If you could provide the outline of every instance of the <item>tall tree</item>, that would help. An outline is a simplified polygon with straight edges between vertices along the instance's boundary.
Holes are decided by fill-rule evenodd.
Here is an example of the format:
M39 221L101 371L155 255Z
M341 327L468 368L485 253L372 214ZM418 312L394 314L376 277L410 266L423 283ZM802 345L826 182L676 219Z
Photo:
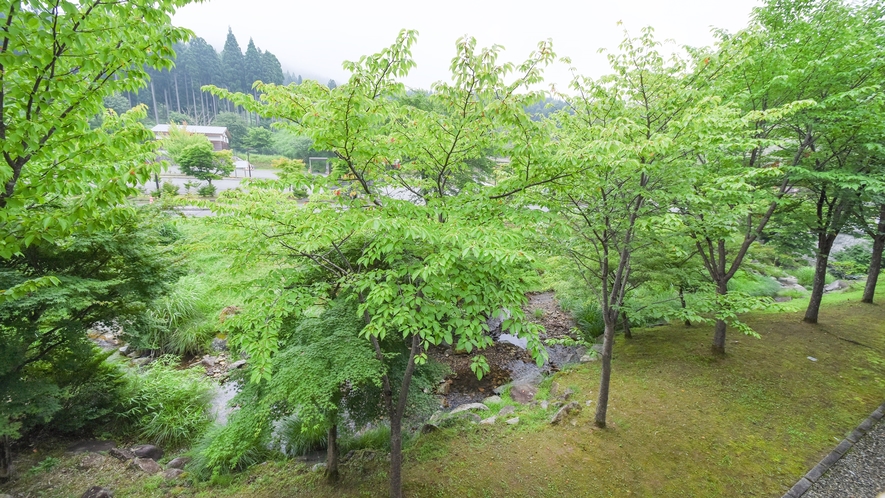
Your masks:
M220 86L236 92L244 91L248 91L248 87L245 82L244 71L244 56L236 39L230 27L226 39L220 58L221 66L221 79Z
M89 118L105 112L103 99L124 91L128 94L146 85L148 76L145 67L169 68L173 57L172 44L186 40L192 33L171 25L171 15L185 0L132 0L113 3L33 0L5 4L0 31L0 202L0 255L4 265L35 246L50 246L84 230L114 229L132 214L129 209L108 209L137 192L136 186L157 172L151 133L138 121L145 116L144 108L118 116L108 113L100 127L90 129ZM0 290L0 303L25 298L44 288L68 288L57 276L24 272L21 279L6 280ZM0 432L0 479L9 477L9 442L16 428L4 425ZM20 371L17 380L27 383L28 376ZM20 330L3 319L4 327Z
M250 38L245 54L243 62L244 79L246 84L245 91L255 94L252 90L252 86L254 82L260 80L263 72L262 61L262 52L255 46L254 41Z
M223 214L245 215L242 223L264 235L251 239L267 249L279 246L289 259L295 255L337 276L324 292L330 297L348 291L356 297L365 326L361 335L368 339L379 361L390 362L392 353L406 356L402 378L393 377L389 368L382 377L382 400L391 424L391 496L402 496L402 423L412 374L425 360L427 347L445 342L470 351L490 345L485 316L503 306L513 311L513 319L504 324L515 334L525 337L532 349L543 355L536 329L522 323L525 281L522 277L526 258L499 211L502 207L477 183L467 191L447 188L449 177L467 166L465 161L487 147L503 148L514 135L498 133L534 96L515 92L540 80L540 68L554 57L548 45L542 45L521 68L514 84L503 81L512 66L496 62L498 47L477 51L474 39L460 39L453 68L454 84L437 84L435 93L451 114L429 114L400 102L403 86L399 81L414 64L409 53L416 33L404 31L392 47L344 66L353 74L347 83L331 89L310 81L298 86L257 85L262 99L213 90L265 116L288 120L297 133L311 136L316 147L336 153L334 173L328 182L348 181L351 186L333 191L328 203L314 203L306 210L283 191L251 188L221 202L216 208ZM272 309L256 305L233 319L239 327L236 342L246 348L255 360L254 377L267 376L278 333ZM476 356L471 364L479 376L489 371L484 356ZM305 290L283 285L283 300L290 302ZM399 346L385 353L385 339ZM326 179L314 176L318 188ZM259 253L281 253L276 249Z

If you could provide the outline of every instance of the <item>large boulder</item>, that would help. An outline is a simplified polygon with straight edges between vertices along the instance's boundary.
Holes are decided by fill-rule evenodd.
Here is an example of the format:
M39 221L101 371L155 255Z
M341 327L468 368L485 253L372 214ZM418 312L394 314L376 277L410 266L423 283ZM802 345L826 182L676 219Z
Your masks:
M163 478L166 480L172 480L176 479L184 473L184 470L176 468L172 468L164 471L163 474Z
M850 283L843 280L837 280L829 284L824 287L824 292L830 292L845 289L849 287Z
M158 460L162 458L164 454L163 450L156 446L147 444L145 445L140 445L130 448L136 457L143 458L147 458L155 460Z
M515 383L511 386L510 393L511 398L516 402L522 404L527 404L533 401L538 389L536 384L531 383L522 382L518 383Z

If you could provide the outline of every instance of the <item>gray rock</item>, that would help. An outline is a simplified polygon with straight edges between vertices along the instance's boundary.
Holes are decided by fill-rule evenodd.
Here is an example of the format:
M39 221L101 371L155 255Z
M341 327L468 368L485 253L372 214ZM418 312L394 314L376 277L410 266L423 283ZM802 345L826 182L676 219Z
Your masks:
M595 344L590 348L594 351L599 355L602 355L604 347L603 344Z
M511 405L503 407L498 413L499 418L500 417L504 417L508 415L513 414L515 411L515 407Z
M499 404L503 401L501 397L497 395L493 395L488 397L484 399L482 403L486 405L491 404Z
M246 365L247 361L245 360L239 360L229 365L228 370L232 370L240 368Z
M122 355L126 355L130 353L134 348L130 344L126 344L118 349L118 352Z
M142 458L146 458L155 460L159 460L163 457L164 453L162 449L154 445L145 444L147 445L141 445L135 446L131 448L132 453L137 457Z
M440 429L437 425L430 423L425 423L422 427L420 432L422 433L420 434L427 434L439 431Z
M792 276L787 276L785 277L779 277L778 276L777 281L783 285L786 286L798 285L798 280L796 277Z
M576 402L571 402L561 408L551 419L550 423L554 425L562 422L571 415L579 413L581 410L581 406Z
M75 443L69 446L66 451L71 453L94 452L109 451L115 447L115 442L108 440L86 440Z
M792 301L792 297L788 296L777 296L774 298L774 302L781 303L788 302Z
M494 425L497 419L497 416L493 416L486 419L484 419L480 421L480 425Z
M586 363L596 361L597 358L592 355L586 354L582 356L581 355L580 362L582 363Z
M108 451L109 455L121 461L127 461L131 460L135 458L135 454L131 451L127 449L121 448L113 448Z
M137 358L132 360L131 362L134 366L138 367L145 366L153 361L153 358L149 357L140 357L142 358Z
M850 283L842 280L837 280L829 284L824 287L824 292L830 292L847 288L850 286Z
M179 478L183 473L184 475L184 470L177 468L173 468L163 471L163 478L166 480L173 480Z
M325 471L326 467L326 464L321 462L314 465L311 469L312 472L321 472Z
M571 388L567 388L559 397L559 399L561 399L565 401L568 401L574 393L574 392Z
M183 469L187 463L191 460L189 457L177 457L166 464L166 469Z
M163 471L162 467L154 460L150 458L135 458L131 464L133 468L139 469L143 471L148 474L153 475L159 473Z
M214 338L211 344L211 349L214 351L227 351L228 349L227 343L227 339Z
M205 355L201 360L201 364L206 367L209 368L215 367L215 366L217 362L217 357L212 356L208 355Z
M510 392L511 398L518 403L523 404L527 404L532 402L537 392L537 386L527 383L516 383L511 386Z
M519 417L516 417L506 420L506 423L510 425L515 425L519 423Z
M98 486L93 486L81 495L81 498L113 498L113 492L105 488ZM0 498L5 497L9 497L9 495L0 495Z
M468 404L463 404L453 409L449 414L452 415L469 410L488 411L489 407L484 404L480 403L466 403Z
M547 410L548 406L548 401L544 400L543 399L540 403L540 407L544 410Z

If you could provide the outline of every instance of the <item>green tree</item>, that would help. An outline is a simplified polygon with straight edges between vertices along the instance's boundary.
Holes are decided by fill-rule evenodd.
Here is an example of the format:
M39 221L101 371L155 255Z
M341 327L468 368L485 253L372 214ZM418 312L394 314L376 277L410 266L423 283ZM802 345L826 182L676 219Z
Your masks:
M150 132L139 122L144 110L117 117L106 115L101 128L89 129L89 118L104 112L104 98L123 92L131 92L145 85L146 67L171 67L172 43L185 40L191 32L171 26L170 17L176 7L186 4L185 0L142 1L85 4L71 1L47 2L36 0L23 4L8 4L0 31L3 49L0 53L0 181L0 258L9 258L36 242L57 240L85 227L113 227L118 220L110 216L101 216L104 207L114 205L137 192L136 186L159 172L160 165L152 161L155 147ZM59 202L62 198L76 202Z
M153 300L165 292L176 271L167 252L163 250L156 231L127 208L120 208L104 212L118 220L119 225L111 230L97 229L50 242L33 243L16 256L0 260L0 288L10 289L36 279L51 279L56 285L38 288L16 299L0 301L0 339L4 346L0 350L0 392L4 392L4 407L0 419L0 477L9 477L10 443L35 427L49 422L57 412L71 403L73 381L79 377L88 378L97 367L95 347L85 334L93 326L124 327L131 333L147 324L146 313ZM93 407L82 407L84 411L102 409L98 404ZM70 431L78 428L69 424Z
M191 144L184 147L178 155L174 157L175 162L180 166L183 173L208 182L210 186L213 180L222 178L230 174L234 168L233 160L230 151L214 151L211 143L207 140L203 140L198 143Z
M244 69L244 56L236 39L230 26L223 49L220 55L222 86L233 91L247 91L249 87L245 84Z
M251 91L252 84L256 81L261 80L261 76L263 72L261 53L260 49L257 49L251 37L250 39L244 56L243 63L244 79L247 85L246 91Z
M236 149L242 148L242 141L246 136L249 129L245 120L239 114L231 112L222 112L215 117L211 123L212 126L217 126L226 127L231 135L231 148Z
M426 348L445 342L471 352L491 344L485 320L488 314L506 306L514 315L504 326L528 341L529 347L544 359L537 328L524 323L521 309L527 284L528 258L518 243L518 232L504 220L504 186L497 195L478 183L454 193L446 184L480 149L501 149L523 135L501 132L515 122L527 123L523 106L537 94L516 92L540 81L540 69L554 57L545 43L522 65L514 83L504 83L513 66L496 62L499 47L477 51L474 39L459 39L452 84L437 84L434 89L442 103L459 106L449 115L428 114L400 103L403 86L399 81L414 64L409 54L416 33L404 31L393 46L379 53L344 65L352 74L348 82L333 89L311 82L289 87L259 84L260 100L215 89L211 90L265 116L289 120L293 131L313 138L315 147L335 152L335 176L313 178L316 193L326 186L347 182L350 187L322 195L307 210L281 189L255 188L222 196L216 207L219 213L236 213L237 224L263 235L249 238L252 254L281 254L286 262L295 256L334 276L329 284L310 288L294 285L288 269L258 289L243 312L229 320L236 343L252 355L254 380L272 376L271 360L278 346L282 316L315 303L317 299L353 295L365 325L360 334L369 341L378 361L388 364L393 358L404 356L402 375L395 377L389 367L381 377L383 405L391 426L391 496L402 496L402 423L413 373L426 359ZM483 356L475 356L471 365L479 376L489 372ZM526 146L514 147L515 164L525 165ZM397 346L385 351L387 341Z

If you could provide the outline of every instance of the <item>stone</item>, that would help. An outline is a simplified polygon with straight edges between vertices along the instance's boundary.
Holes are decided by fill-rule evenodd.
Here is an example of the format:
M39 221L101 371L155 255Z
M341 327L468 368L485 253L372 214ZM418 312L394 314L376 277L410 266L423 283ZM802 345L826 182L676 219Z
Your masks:
M154 445L144 444L146 445L138 445L131 448L131 450L136 457L158 460L162 458L164 454L162 449Z
M137 358L132 360L131 362L134 366L138 367L145 366L153 361L154 360L150 357L140 357L142 358Z
M232 370L240 368L246 365L247 361L245 360L238 360L228 366L228 370Z
M154 460L150 458L135 458L131 465L134 468L139 469L143 471L148 474L153 475L159 473L163 471L162 467Z
M188 457L177 457L166 464L166 469L183 469L188 462L189 464L190 458Z
M422 433L420 434L427 434L439 431L440 429L437 425L430 423L425 423L422 427L420 432Z
M518 403L523 404L531 403L534 399L534 397L537 393L537 387L528 383L520 383L512 385L510 392L511 398Z
M214 338L211 344L211 349L218 352L227 351L228 349L227 343L227 339Z
M792 276L785 276L787 277L781 277L777 278L778 282L784 285L792 286L794 285L798 285L798 280L796 277Z
M497 417L495 416L491 416L491 417L484 419L479 422L480 425L494 425L497 419Z
M173 468L163 471L163 478L166 480L173 480L179 478L183 473L184 475L184 470L177 468Z
M554 398L557 394L559 390L559 386L558 382L555 381L551 383L551 388L550 386L549 395Z
M130 353L134 348L130 344L126 344L118 349L118 352L122 355L126 355Z
M515 407L511 405L503 407L498 413L498 416L503 417L514 413L515 411Z
M121 461L127 461L131 460L135 458L135 454L131 451L127 449L121 448L113 448L108 451L109 455Z
M446 380L442 382L437 387L437 394L443 395L447 395L449 394L452 382L451 380Z
M450 417L449 420L465 419L472 423L478 423L481 421L481 417L477 414L465 411L458 414L454 417Z
M817 358L810 356L808 356L807 359L813 362L817 362L818 361Z
M488 411L489 407L481 403L466 403L468 404L463 404L453 409L449 414L452 415L462 412L470 410Z
M81 495L81 498L113 498L113 492L105 488L98 486L93 486Z
M842 280L837 280L829 284L824 287L824 292L830 292L847 288L850 286L850 283Z
M574 393L574 391L570 388L566 388L566 390L558 397L564 401L568 401Z
M519 417L515 417L507 420L506 421L507 424L511 425L515 425L519 423Z
M555 425L560 423L567 419L570 415L578 413L581 411L581 406L576 402L570 402L558 410L556 414L552 417L550 423Z
M486 405L493 404L499 404L503 401L501 397L497 395L493 395L486 398L481 402Z
M586 354L580 357L580 363L586 363L596 361L596 356Z
M311 472L320 472L325 471L326 467L326 464L321 462L316 464L311 468Z
M215 366L217 362L217 358L213 356L207 355L205 355L201 360L201 364L207 368L211 368Z
M547 410L548 408L548 401L544 400L543 399L540 403L540 406L543 410Z

